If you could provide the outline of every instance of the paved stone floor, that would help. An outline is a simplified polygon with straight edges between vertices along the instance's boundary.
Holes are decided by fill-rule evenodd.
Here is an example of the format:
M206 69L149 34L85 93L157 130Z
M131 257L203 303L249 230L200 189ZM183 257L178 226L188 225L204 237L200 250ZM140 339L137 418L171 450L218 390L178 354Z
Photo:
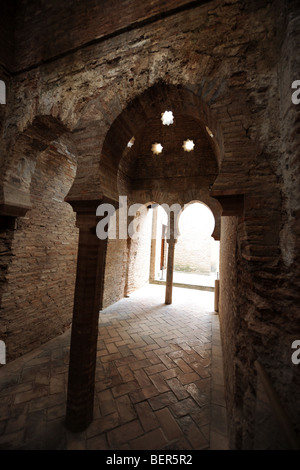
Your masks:
M87 430L81 433L71 433L64 428L70 334L67 332L36 350L0 368L0 449L38 449L151 450L165 449L172 450L219 450L228 448L221 351L218 316L213 311L213 293L174 287L173 304L168 306L164 304L164 287L159 285L148 285L127 298L102 311L100 315L97 361L94 420Z

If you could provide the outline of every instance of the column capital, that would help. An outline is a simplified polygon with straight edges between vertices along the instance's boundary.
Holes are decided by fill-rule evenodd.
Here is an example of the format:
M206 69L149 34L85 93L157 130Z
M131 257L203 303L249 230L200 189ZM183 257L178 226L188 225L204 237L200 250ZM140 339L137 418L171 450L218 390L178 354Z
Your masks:
M72 207L74 212L78 214L85 214L92 213L96 214L97 207L101 204L110 204L114 206L116 210L119 208L119 201L114 200L102 195L99 195L99 197L100 198L91 200L87 199L81 199L73 200L75 199L70 199L67 197L65 198L65 202L69 203Z
M221 216L242 216L244 212L244 203L245 193L239 193L235 191L229 192L231 191L216 191L211 191L211 197L215 199L220 203L222 210Z
M168 238L170 239L166 239L166 242L169 244L176 244L178 240L177 238Z
M119 207L119 202L100 195L98 200L87 200L83 199L79 200L71 200L67 198L64 200L69 203L72 207L77 216L76 221L76 226L80 229L87 230L95 228L97 224L104 216L97 216L96 213L98 207L102 204L109 204L113 206L116 211Z
M19 217L24 217L28 210L32 209L32 203L31 205L30 195L29 191L25 191L10 184L5 182L1 185L0 190L0 216Z

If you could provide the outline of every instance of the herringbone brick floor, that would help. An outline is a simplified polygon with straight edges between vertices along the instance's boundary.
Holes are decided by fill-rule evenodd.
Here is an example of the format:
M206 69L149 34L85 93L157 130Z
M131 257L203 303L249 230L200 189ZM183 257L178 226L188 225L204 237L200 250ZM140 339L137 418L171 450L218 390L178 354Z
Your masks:
M97 361L94 421L84 433L69 433L64 427L70 332L64 334L35 351L5 366L0 369L0 449L46 449L153 450L163 449L176 450L227 449L226 411L223 392L222 357L218 326L218 316L213 313L213 293L187 289L174 288L173 305L164 305L164 287L156 285L149 285L100 313Z

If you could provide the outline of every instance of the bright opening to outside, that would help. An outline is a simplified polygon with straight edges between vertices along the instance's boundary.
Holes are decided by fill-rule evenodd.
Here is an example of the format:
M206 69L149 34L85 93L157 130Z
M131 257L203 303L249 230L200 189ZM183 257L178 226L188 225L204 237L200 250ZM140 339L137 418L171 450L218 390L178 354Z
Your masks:
M152 150L153 154L158 155L161 153L162 153L163 147L160 143L154 143L152 146Z
M174 117L172 111L164 111L166 112L162 113L161 118L163 125L168 125L168 126L174 123Z
M174 283L201 286L214 289L215 281L218 277L219 265L219 242L214 240L211 236L214 230L215 224L214 216L209 208L205 205L201 203L196 202L187 206L180 216L179 221L179 227L180 235L175 246L174 274L173 279ZM167 257L168 246L167 241L167 235L168 219L167 214L161 206L156 205L153 209L152 242L151 243L151 274L150 279L158 281L166 281Z
M135 140L135 139L133 136L128 143L127 146L129 148L133 147Z
M192 151L194 149L195 145L193 141L189 139L185 140L187 141L184 141L183 145L183 149L188 152Z
M219 242L214 240L211 236L214 230L215 224L214 216L211 211L206 205L197 202L188 205L181 215L179 221L179 230L180 234L175 249L174 272L173 281L177 283L210 287L214 287L214 281L218 278L219 264Z

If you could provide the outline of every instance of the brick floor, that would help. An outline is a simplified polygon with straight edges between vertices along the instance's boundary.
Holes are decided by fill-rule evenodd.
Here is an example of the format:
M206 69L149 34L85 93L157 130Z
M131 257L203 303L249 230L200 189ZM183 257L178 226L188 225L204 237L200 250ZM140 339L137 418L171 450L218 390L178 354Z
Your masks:
M164 286L148 285L100 313L95 394L94 421L85 432L76 434L68 432L64 427L70 332L64 334L35 351L0 368L0 449L43 449L156 450L160 449L177 450L227 449L226 408L224 398L222 359L218 317L213 311L213 293L190 289L174 288L173 305L164 305Z

